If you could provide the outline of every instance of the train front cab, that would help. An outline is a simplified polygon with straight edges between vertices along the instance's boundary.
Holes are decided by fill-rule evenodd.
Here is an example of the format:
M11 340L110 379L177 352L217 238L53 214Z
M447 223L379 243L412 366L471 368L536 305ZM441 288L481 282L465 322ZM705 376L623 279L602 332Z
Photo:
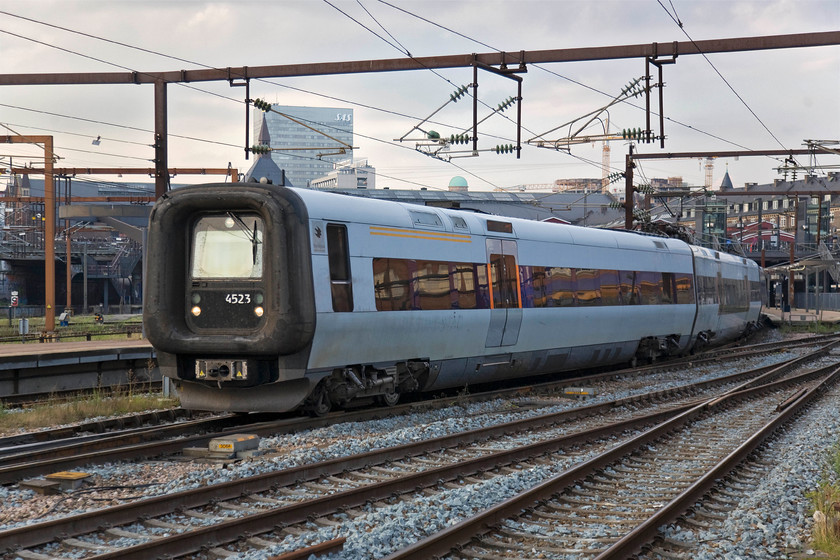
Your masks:
M306 212L299 198L288 190L254 184L224 184L178 188L160 199L151 213L147 250L149 255L145 287L144 325L148 338L155 348L163 374L178 381L182 407L204 410L253 411L289 410L299 405L312 389L304 375L308 348L314 331L315 319Z

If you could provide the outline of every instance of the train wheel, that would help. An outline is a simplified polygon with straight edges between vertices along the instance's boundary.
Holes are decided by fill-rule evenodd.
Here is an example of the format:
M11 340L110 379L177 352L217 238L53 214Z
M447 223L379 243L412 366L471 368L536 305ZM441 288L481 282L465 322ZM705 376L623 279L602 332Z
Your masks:
M399 401L400 397L400 393L393 391L395 392L390 392L379 395L377 397L378 402L383 405L388 407L396 405Z
M311 415L317 417L323 416L329 413L332 407L332 404L327 390L325 384L319 384L307 400L307 404L305 406L306 411Z

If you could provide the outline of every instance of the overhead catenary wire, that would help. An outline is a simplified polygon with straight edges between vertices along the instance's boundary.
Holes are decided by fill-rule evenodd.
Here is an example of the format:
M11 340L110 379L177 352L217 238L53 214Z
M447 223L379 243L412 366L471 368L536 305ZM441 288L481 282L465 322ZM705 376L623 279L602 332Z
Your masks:
M326 3L385 42L392 47L414 60L420 62L398 41L394 39L399 46L386 39L374 31L333 4L328 0L322 0ZM434 69L425 68L449 84L455 86L453 82ZM360 0L357 1L364 11L393 38L393 37L370 13L362 4ZM447 163L451 164L457 168L464 170L461 166L453 164L451 160L442 160ZM481 180L497 188L499 188L487 179L479 178ZM492 109L491 107L481 100L476 100L486 107ZM471 175L477 177L473 172L466 172ZM508 120L512 120L505 115L501 115Z
M482 46L492 50L498 51L500 50L481 41L454 30L446 26L412 12L385 0L377 0L381 3L391 7L410 16ZM665 119L675 124L731 145L751 152L753 149L742 145L734 141L726 139L693 126L674 119L664 115ZM532 64L531 66L581 87L588 89L604 96L611 97L611 94L588 85L556 72L540 64ZM639 110L646 110L628 100L621 102ZM680 27L682 30L682 23L675 17L671 16ZM772 156L766 156L778 160L780 159ZM693 44L694 39L689 38Z
M683 23L676 14L676 10L671 2L671 6L674 11L673 15L668 10L661 0L657 0L658 3L678 26L680 30L686 37L697 49L702 56L724 83L757 121L782 149L788 149L768 127L717 68L708 57L699 47L692 37L686 31Z
M115 41L64 27L34 19L16 15L8 12L0 11L1 13L15 17L20 17L21 19L49 27L62 30L68 32L78 34L90 38L101 40L128 48L136 49L148 53L177 60L183 62L206 68L212 68L211 66L181 58L172 56L148 49L127 44L119 41ZM332 99L345 103L349 103L356 106L361 106L375 110L380 111L388 112L392 114L397 114L409 118L418 118L386 110L384 110L378 107L361 104L332 96L326 96L300 88L291 87L294 89L309 94L313 94ZM39 41L34 41L46 46L50 46L69 53L88 58L106 64L118 67L125 70L134 71L133 69L117 64L109 62L99 58L90 56L67 49ZM221 95L191 86L188 87L199 92L206 93L239 103L243 103L240 100ZM186 138L199 141L206 141L202 139L169 134L173 137L177 137ZM470 171L469 174L493 186L493 183L479 177ZM278 84L270 80L263 80L274 85L279 85L283 87L289 87L284 84ZM386 141L375 139L389 145L399 145ZM217 142L212 142L216 144L235 146L232 144ZM33 40L13 33L11 34L27 40ZM133 127L127 127L137 130L142 130L149 133L150 131ZM484 43L470 39L482 45L492 48ZM458 34L466 38L466 36L448 29L444 28L451 32ZM463 169L462 167L448 162L458 169ZM453 83L445 77L440 76L450 84ZM489 134L488 137L498 137ZM508 139L502 138L502 140L511 141ZM424 18L420 18L426 21L430 21ZM189 84L178 84L186 86ZM503 115L504 119L509 117ZM444 125L446 123L435 123ZM528 132L533 133L530 129ZM374 33L375 35L379 36L378 34ZM439 75L436 71L435 73Z
M31 22L96 39L98 39L129 48L135 48L144 52L175 59L184 62L207 68L212 68L211 66L198 63L175 57L171 57L165 54L120 42L102 38L91 34L76 31L65 27L59 26L31 18L16 15L0 10L0 14L4 14L24 19ZM41 41L36 40L14 33L0 29L0 33L6 33L22 39L31 41L69 53L133 72L136 71L131 68L107 61L97 57L92 57L78 52ZM179 83L178 85L185 86L196 91L209 94L241 104L241 100L218 94L184 84ZM139 128L92 120L79 117L79 120L101 124L108 124L145 132L153 132L148 130ZM41 111L8 105L0 104L0 106L5 106L25 110L31 110L37 112L70 118L77 118L66 115L58 115L45 111ZM169 134L170 137L175 137L199 141L206 141L198 138ZM471 172L464 171L476 178L489 184L495 186L492 182L482 178ZM388 141L368 137L392 146L406 147ZM207 141L215 144L224 145L234 147L241 147L238 145L213 141ZM378 110L384 110L377 107L368 105L367 108ZM262 80L273 85L281 85L269 80ZM337 98L333 98L346 103L355 104L355 103ZM314 93L298 88L292 88L308 93ZM462 169L462 167L452 164L455 168ZM417 118L406 115L401 115L410 118ZM395 112L390 112L393 114L399 114Z
M241 103L242 102L238 100L234 100L236 101ZM149 50L147 49L146 49L147 51ZM164 56L166 56L165 54ZM181 60L183 60L182 58ZM305 91L304 89L303 91Z

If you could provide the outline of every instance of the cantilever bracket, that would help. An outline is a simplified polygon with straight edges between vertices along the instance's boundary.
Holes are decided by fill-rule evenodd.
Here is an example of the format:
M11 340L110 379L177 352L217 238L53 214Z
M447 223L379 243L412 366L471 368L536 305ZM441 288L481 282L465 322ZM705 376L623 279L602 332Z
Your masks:
M664 112L663 108L664 96L663 65L668 64L675 64L678 54L678 43L675 41L673 45L673 53L671 58L660 58L658 51L658 43L654 42L651 46L652 50L652 56L647 56L645 61L646 105L646 128L645 132L647 141L652 141L651 123L650 98L651 85L650 66L652 64L658 68L658 81L657 85L659 89L659 126L660 148L664 148L665 137L664 132Z
M478 122L478 70L481 69L516 81L518 90L516 99L517 105L517 129L516 156L518 160L521 155L521 127L522 111L521 107L522 93L522 84L523 78L515 74L528 72L524 60L524 51L520 51L520 62L518 68L514 69L508 69L506 62L506 53L501 52L501 60L499 69L476 60L478 55L473 54L473 136L473 152L477 153L478 134L477 130Z
M230 87L245 87L245 159L248 160L250 151L248 147L249 146L250 112L251 101L250 96L250 79L247 75L247 67L245 67L245 76L239 79L244 79L244 82L236 82L237 78L231 77L229 71L229 77L228 79Z

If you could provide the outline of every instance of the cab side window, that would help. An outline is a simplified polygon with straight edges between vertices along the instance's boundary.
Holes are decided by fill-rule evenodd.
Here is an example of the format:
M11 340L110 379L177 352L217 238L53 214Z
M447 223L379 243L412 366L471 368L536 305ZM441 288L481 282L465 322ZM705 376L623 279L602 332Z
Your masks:
M333 312L353 312L353 300L349 253L347 243L347 233L346 226L338 224L327 224L327 244Z

